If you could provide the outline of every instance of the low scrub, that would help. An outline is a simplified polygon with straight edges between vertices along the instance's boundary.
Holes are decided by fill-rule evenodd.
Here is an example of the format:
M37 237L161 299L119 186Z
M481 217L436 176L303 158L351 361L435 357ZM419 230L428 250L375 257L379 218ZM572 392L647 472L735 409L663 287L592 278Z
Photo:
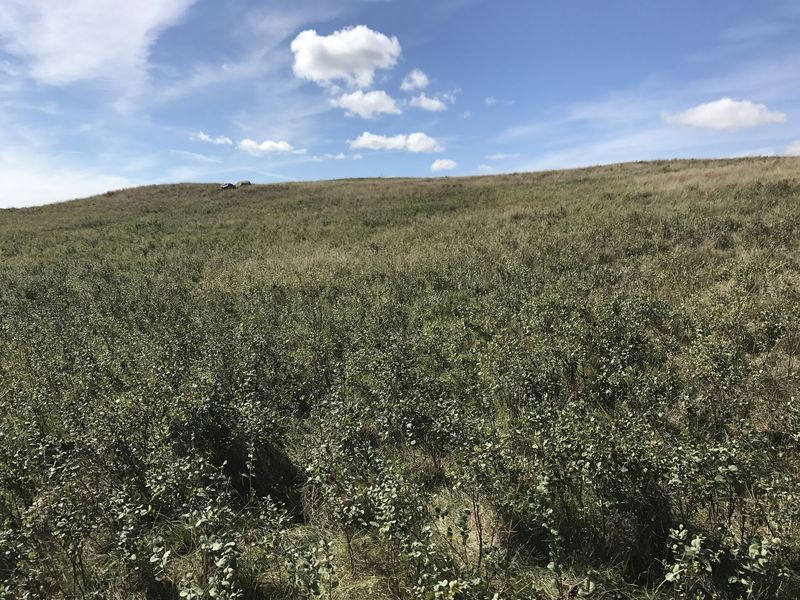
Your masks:
M249 186L232 195L209 185L146 187L58 205L0 212L0 598L373 598L486 599L519 598L798 598L800 580L800 162L793 159L744 159L735 161L640 163L574 171L442 181L390 180Z

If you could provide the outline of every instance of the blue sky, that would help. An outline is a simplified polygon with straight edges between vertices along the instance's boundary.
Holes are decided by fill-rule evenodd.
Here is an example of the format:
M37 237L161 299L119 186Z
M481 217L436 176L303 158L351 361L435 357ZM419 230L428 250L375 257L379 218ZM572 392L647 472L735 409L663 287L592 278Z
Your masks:
M654 1L648 0L335 0L136 0L1 0L0 5L0 206L20 206L62 200L138 184L249 179L255 182L353 177L470 175L547 169L656 158L800 155L800 2L773 0Z

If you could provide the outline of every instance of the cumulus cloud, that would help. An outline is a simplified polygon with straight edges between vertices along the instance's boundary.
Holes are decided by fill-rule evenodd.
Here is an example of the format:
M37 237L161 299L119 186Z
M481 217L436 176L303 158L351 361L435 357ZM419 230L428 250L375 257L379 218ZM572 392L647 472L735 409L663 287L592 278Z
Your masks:
M295 149L292 145L285 141L277 141L267 140L259 143L251 139L244 139L238 144L238 148L254 156L260 156L271 153L283 153L306 154L306 149Z
M426 153L443 151L444 149L440 142L424 133L418 132L407 135L400 134L393 136L385 136L373 134L369 132L364 132L357 138L348 142L351 148L356 149L387 150L402 150L415 153Z
M486 97L484 101L485 105L490 107L496 105L498 102L497 98L490 96L491 97Z
M331 86L337 81L343 81L352 87L367 88L372 85L376 70L393 68L401 55L401 47L397 38L384 35L365 26L361 25L339 30L327 36L319 36L315 30L306 30L297 35L291 44L291 49L294 54L294 73L298 77L312 81L323 86Z
M401 111L395 100L384 91L376 91L364 92L359 90L352 93L343 95L337 99L331 101L332 105L346 110L349 116L357 115L365 119L372 119L381 114L399 114Z
M195 0L139 0L133 10L129 2L122 0L71 0L67 2L54 2L50 0L4 0L0 15L0 46L7 52L23 59L28 75L43 84L62 85L84 80L100 79L132 84L145 78L149 50L161 32L181 19Z
M211 136L201 131L191 135L190 139L194 141L201 141L209 143L216 145L231 145L233 142L229 137L225 136Z
M429 97L424 94L417 95L410 101L410 105L414 107L433 112L438 112L446 110L447 108L446 104L441 100L437 98L433 98Z
M411 91L425 89L429 84L429 78L424 72L419 69L414 69L403 79L401 86L401 90L406 91Z
M665 115L664 119L669 123L700 128L706 128L730 131L777 123L786 122L786 114L769 110L766 105L754 103L750 101L738 101L726 97L712 102L701 104L682 112L672 115Z
M437 172L456 169L458 166L456 162L450 159L440 159L433 162L430 168L431 172Z

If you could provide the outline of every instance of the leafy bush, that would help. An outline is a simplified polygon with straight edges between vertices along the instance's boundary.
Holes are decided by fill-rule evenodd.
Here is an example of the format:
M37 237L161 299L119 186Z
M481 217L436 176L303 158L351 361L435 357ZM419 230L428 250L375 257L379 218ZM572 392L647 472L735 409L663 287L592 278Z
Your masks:
M0 598L445 598L795 598L800 596L800 376L800 210L797 162L787 158L619 165L585 170L447 181L350 181L250 187L231 197L206 184L142 188L54 206L0 213Z

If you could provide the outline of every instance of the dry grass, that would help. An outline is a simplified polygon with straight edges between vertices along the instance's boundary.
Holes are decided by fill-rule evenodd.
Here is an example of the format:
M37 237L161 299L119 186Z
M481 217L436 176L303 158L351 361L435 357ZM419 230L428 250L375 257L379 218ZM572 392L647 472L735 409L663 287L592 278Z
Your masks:
M664 164L662 170L634 176L634 180L649 189L672 192L694 187L706 190L735 185L742 185L756 181L774 181L782 179L793 181L800 181L800 157L765 157L714 161L679 161Z

